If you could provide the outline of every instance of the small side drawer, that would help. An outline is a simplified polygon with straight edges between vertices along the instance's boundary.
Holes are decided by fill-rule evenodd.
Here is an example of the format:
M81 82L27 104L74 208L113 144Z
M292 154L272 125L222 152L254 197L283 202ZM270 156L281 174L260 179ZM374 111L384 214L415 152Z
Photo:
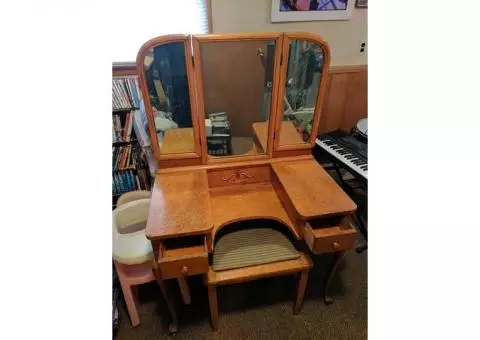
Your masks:
M316 254L330 252L343 251L354 247L355 240L357 231L348 223L336 226L332 226L320 228L313 228L307 221L305 228L304 235L304 239L311 251Z
M162 279L168 279L200 274L208 272L209 265L208 262L208 253L205 241L205 239L201 245L190 245L180 246L173 248L168 248L164 245L161 252L161 256L158 262L158 268Z

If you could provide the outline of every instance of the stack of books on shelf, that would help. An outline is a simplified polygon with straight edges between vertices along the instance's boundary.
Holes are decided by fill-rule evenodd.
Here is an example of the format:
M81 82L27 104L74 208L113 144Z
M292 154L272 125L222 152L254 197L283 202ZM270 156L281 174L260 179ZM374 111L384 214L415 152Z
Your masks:
M124 117L123 124L120 115L116 114L112 115L112 143L123 142L129 142L132 134L133 121L134 111L131 111L126 113Z
M137 180L133 170L128 170L124 172L113 173L112 189L112 193L114 196L122 194L127 192L137 190L138 185L140 184L136 183Z
M114 147L112 151L113 155L112 171L113 179L112 194L115 196L127 192L135 190L150 190L150 184L149 177L146 165L144 161L141 148L136 144L133 145L129 145Z
M147 120L137 78L134 76L126 76L124 77L115 77L112 81L112 201L112 205L115 209L117 198L122 194L136 190L150 190L152 182L151 174L155 174L157 165L152 154L150 139L147 131L148 127Z
M136 161L137 157L136 152L136 148L132 147L132 145L124 145L126 146L113 147L112 153L113 155L113 165L112 171L121 171L129 169L135 169Z
M134 107L136 108L140 107L141 95L139 89L138 80L134 77L125 77L121 78L113 78L112 83L112 104L113 110L122 110L129 109Z

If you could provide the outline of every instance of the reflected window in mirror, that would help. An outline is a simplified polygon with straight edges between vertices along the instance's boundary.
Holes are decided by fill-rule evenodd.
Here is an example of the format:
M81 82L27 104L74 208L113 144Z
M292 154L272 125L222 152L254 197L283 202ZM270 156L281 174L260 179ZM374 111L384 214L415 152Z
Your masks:
M213 157L232 156L248 156L265 154L267 147L268 120L270 115L274 58L275 52L275 41L267 41L245 40L243 41L200 42L200 47L205 113L205 125L208 154Z
M308 143L311 135L313 121L315 108L324 62L324 56L323 51L320 45L304 40L292 40L290 44L284 95L283 101L284 105L284 114L280 129L280 138L279 145L287 145Z
M185 51L184 42L173 42L157 46L149 50L144 59L145 75L150 101L152 108L157 136L161 154L174 154L195 152L194 137L190 103L188 81L185 57Z

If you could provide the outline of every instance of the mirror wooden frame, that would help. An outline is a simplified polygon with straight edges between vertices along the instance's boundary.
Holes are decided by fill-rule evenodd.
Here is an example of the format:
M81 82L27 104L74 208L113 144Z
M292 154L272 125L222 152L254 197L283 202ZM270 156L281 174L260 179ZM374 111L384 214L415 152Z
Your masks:
M146 42L139 50L136 63L138 76L148 122L148 127L154 155L159 162L159 168L165 168L183 166L208 165L214 166L252 161L265 161L272 158L308 155L314 146L318 131L323 101L326 89L330 62L330 50L328 45L320 35L309 33L241 33L235 34L179 35L167 35L154 38ZM275 48L271 104L267 130L265 154L256 155L217 157L208 155L205 127L205 105L203 95L203 82L201 64L200 43L222 42L249 41L275 41ZM151 103L149 97L145 74L144 59L149 50L159 45L167 44L173 42L183 42L185 50L185 62L187 74L191 114L194 137L194 152L173 154L162 154L158 142ZM322 48L324 55L324 63L316 99L311 132L309 141L300 144L279 145L280 128L284 117L284 107L285 83L287 75L290 43L293 40L305 40L317 44Z
M284 103L283 99L285 94L285 83L287 75L290 44L291 40L302 40L311 42L317 44L322 48L324 55L324 62L319 87L317 94L313 116L312 128L309 141L299 144L279 145L280 138L274 138L274 153L285 155L289 152L296 150L308 150L314 147L318 132L324 95L327 85L328 74L330 63L330 49L328 45L322 37L316 34L308 33L283 33L282 56L283 60L280 71L280 79L277 96L276 111L276 118L275 135L280 136L281 123L284 117Z
M159 167L178 166L184 166L201 164L202 156L202 150L200 144L200 134L199 130L197 106L196 99L193 76L192 54L190 42L190 35L166 35L151 39L144 44L140 49L138 53L136 62L140 88L141 90L145 109L147 117L150 137L154 155L159 162ZM149 97L148 87L146 82L144 60L149 50L157 46L178 42L183 42L185 50L185 63L188 82L190 105L190 112L192 120L194 139L194 148L195 152L172 154L162 154L160 148L156 132L152 106Z

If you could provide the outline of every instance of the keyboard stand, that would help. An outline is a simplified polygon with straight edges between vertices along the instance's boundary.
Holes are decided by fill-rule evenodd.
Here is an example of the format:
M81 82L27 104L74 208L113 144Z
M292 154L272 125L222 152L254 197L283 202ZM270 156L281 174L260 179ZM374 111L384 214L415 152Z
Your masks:
M356 180L358 177L355 173L351 172L348 168L343 167L331 157L328 157L332 160L332 165L322 165L326 171L334 170L340 180L340 183L343 189L350 195L354 190L362 188L367 188L367 182L362 178L354 181L358 182L360 180L361 184L357 186L352 186L349 182L352 180L344 180L340 170L341 169L353 175ZM355 249L358 254L362 253L368 249L368 232L362 217L360 216L359 209L357 209L354 214L350 217L353 223L363 236L365 243L358 246Z

